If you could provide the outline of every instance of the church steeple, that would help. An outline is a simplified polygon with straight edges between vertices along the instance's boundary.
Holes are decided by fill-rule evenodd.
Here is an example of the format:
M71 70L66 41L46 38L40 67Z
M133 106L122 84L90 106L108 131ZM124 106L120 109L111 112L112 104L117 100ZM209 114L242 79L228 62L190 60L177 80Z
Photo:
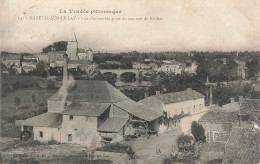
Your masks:
M75 31L74 30L72 26L72 29L70 37L68 41L67 48L67 49L66 53L68 54L68 58L72 60L78 60L78 53L77 55L78 49L78 43Z

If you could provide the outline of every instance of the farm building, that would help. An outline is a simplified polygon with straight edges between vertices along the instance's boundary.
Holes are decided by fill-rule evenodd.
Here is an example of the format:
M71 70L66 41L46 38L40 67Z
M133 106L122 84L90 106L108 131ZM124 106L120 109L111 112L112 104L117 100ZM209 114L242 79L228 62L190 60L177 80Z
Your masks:
M55 140L62 143L74 143L97 147L101 143L109 143L114 140L115 141L123 140L126 135L133 129L143 128L147 131L151 131L155 132L158 131L158 126L156 126L157 120L162 116L162 112L160 112L143 104L135 102L126 96L107 82L106 81L84 80L72 80L67 77L67 69L64 69L64 80L63 85L60 90L48 99L48 112L38 116L30 118L21 122L22 130L26 130L28 126L33 129L34 140L46 142L51 140ZM65 54L64 67L67 67L67 61Z
M164 132L164 131L180 129L182 132L187 134L190 133L191 127L191 123L194 121L198 121L208 110L208 109L205 105L204 95L201 94L196 91L191 89L192 88L188 88L187 90L179 92L160 94L158 90L157 94L146 98L138 102L139 103L145 104L151 108L155 108L158 112L160 111L164 113L164 120L162 126L160 126L160 132Z

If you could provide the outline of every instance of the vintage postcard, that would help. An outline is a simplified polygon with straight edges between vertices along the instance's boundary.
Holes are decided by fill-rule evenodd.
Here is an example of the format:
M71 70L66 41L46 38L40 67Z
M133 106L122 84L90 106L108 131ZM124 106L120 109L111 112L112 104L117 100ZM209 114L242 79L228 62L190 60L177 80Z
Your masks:
M237 1L213 0L209 1L199 0L124 0L10 0L0 0L0 50L1 54L0 135L0 163L27 163L52 164L56 163L75 164L83 163L92 164L172 164L176 163L195 164L200 163L231 164L258 164L260 160L260 17L260 0Z

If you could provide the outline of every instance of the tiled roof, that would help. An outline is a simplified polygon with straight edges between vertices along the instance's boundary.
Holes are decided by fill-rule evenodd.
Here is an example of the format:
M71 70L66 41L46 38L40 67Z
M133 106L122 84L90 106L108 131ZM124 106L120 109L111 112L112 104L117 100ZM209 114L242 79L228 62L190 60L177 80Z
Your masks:
M76 64L85 65L89 65L92 63L87 60L69 60L68 65L71 64Z
M163 112L163 105L162 101L159 100L152 96L153 97L149 97L142 100L137 103L139 103L143 104L150 108L151 109L152 109L161 113Z
M61 114L71 115L80 116L91 116L96 117L101 115L104 111L110 107L110 104L108 103L93 103L85 102L81 102L79 103L73 103L64 110Z
M156 119L162 116L163 112L159 112L155 110L151 109L147 106L143 104L139 103L137 103L134 101L130 99L126 99L128 100L121 101L117 103L113 104L120 108L125 110L126 111L131 114L147 121L151 121Z
M241 108L240 107L238 102L234 102L232 103L226 104L222 106L223 110L232 111L237 111Z
M9 54L5 54L7 55L3 55L3 59L6 60L21 60L22 55L19 54L15 55Z
M219 152L224 152L225 148L225 143L219 142L215 142L207 143L208 142L204 143L203 144L201 148L201 151L205 151L210 152L210 151Z
M194 90L187 90L185 91L170 93L163 94L151 96L161 101L165 104L174 103L184 101L197 99L204 98L205 96L198 92Z
M253 112L260 112L260 99L243 99L240 106L240 114L247 115L252 113Z
M211 110L209 111L202 116L199 120L199 122L205 122L218 123L222 124L220 123L233 123L237 121L238 119L238 111L230 112L231 111L219 110Z
M21 121L21 125L30 126L43 127L60 128L62 123L62 115L57 113L48 112L31 118L29 118L23 121Z
M234 128L227 143L225 147L225 160L229 161L231 160L235 163L256 163L260 162L260 133L259 131L255 131L251 129L245 128Z
M112 85L105 81L87 80L75 80L75 85L73 89L69 91L67 98L68 101L77 102L90 102L109 103L114 103L125 100L129 98L122 93L117 89L112 86ZM49 100L59 100L58 93L58 92L49 98Z
M103 132L119 132L126 123L128 119L129 118L120 118L114 117L110 117L99 127L98 131Z
M220 134L215 137L214 142L227 142L230 135L230 133L225 133L227 134Z
M221 107L217 105L213 104L214 105L206 106L206 108L208 108L210 110L222 110L222 107Z

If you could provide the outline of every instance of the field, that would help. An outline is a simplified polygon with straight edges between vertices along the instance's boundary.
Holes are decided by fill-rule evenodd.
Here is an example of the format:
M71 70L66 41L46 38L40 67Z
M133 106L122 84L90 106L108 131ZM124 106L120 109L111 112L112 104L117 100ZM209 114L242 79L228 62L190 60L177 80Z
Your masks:
M1 108L1 128L0 136L5 137L19 137L20 129L20 127L15 125L15 119L25 119L42 113L47 112L47 99L57 91L56 89L43 89L27 88L25 89L19 89L12 92L6 97L2 97ZM21 100L18 106L16 111L16 107L14 101L15 97L17 97ZM32 97L33 94L35 98L35 103L33 103Z

